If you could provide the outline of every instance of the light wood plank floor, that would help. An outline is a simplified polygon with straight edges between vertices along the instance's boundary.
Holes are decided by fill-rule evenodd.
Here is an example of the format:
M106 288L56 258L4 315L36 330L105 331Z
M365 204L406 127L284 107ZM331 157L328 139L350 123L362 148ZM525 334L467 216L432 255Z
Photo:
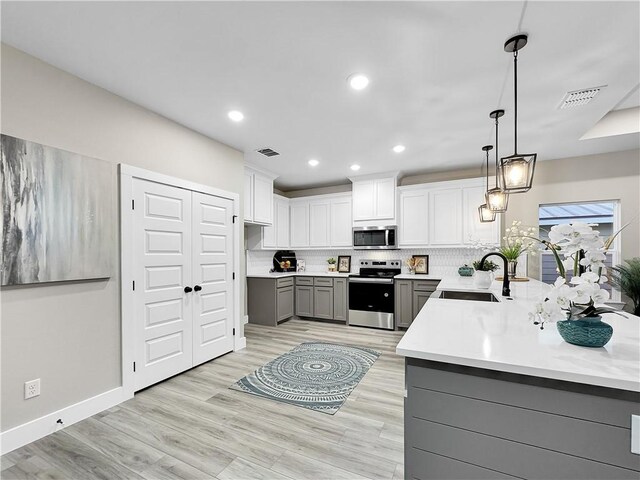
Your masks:
M277 327L246 325L247 349L221 357L136 394L135 398L8 454L2 457L2 479L206 479L293 479L297 480L360 479L403 479L403 399L404 379L403 358L395 355L395 347L403 333L300 320L291 320ZM316 340L370 347L382 354L339 411L333 416L281 403L228 389L230 384L302 342Z

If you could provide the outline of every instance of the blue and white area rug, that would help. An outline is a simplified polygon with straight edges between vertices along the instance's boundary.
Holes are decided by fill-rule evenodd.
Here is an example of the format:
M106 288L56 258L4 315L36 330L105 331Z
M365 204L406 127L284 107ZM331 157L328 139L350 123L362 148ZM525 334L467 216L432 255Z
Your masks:
M318 342L309 342L301 344L290 351L271 361L251 374L244 377L229 388L333 415L338 411L350 394L381 354L373 350L352 346Z

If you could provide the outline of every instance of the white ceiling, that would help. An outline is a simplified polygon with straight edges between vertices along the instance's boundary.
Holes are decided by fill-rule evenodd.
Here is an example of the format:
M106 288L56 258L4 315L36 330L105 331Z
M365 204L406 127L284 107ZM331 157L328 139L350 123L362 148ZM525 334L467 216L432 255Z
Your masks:
M346 182L350 163L360 163L360 175L399 169L405 174L481 166L483 144L493 143L493 128L487 113L498 107L508 110L501 122L500 154L513 154L513 123L512 56L503 51L504 40L520 30L529 33L529 43L519 56L519 149L524 153L537 152L540 160L639 148L640 135L634 134L580 141L580 137L611 109L638 105L637 94L628 96L640 82L640 14L638 2L520 2L500 2L2 2L2 41L200 132L246 152L246 160L280 174L275 185L284 190ZM561 110L557 108L566 91L608 85L588 106ZM363 72L371 78L370 87L360 93L350 89L345 79L354 72ZM246 120L236 125L225 114L232 109L243 111ZM282 154L269 159L252 151L269 146ZM391 148L400 142L408 147L403 154L392 153ZM312 169L306 161L317 157L321 165Z

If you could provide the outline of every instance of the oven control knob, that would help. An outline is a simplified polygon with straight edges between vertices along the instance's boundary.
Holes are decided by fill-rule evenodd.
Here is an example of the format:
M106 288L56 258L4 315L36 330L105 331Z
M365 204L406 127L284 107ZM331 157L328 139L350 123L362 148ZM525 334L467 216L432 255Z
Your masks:
M389 293L384 293L384 297L389 297Z

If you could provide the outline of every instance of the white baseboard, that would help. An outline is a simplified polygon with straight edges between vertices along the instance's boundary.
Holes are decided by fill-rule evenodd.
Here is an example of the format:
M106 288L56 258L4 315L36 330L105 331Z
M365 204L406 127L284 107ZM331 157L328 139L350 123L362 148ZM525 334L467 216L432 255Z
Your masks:
M234 351L237 351L246 348L246 337L239 337L241 338L236 338L234 344Z
M247 324L249 320L249 316L248 315L244 315L243 320L244 324Z
M111 390L26 423L0 433L0 454L5 454L25 445L89 417L114 406L130 398L125 395L123 387L118 387ZM58 419L62 419L63 425L56 424Z

